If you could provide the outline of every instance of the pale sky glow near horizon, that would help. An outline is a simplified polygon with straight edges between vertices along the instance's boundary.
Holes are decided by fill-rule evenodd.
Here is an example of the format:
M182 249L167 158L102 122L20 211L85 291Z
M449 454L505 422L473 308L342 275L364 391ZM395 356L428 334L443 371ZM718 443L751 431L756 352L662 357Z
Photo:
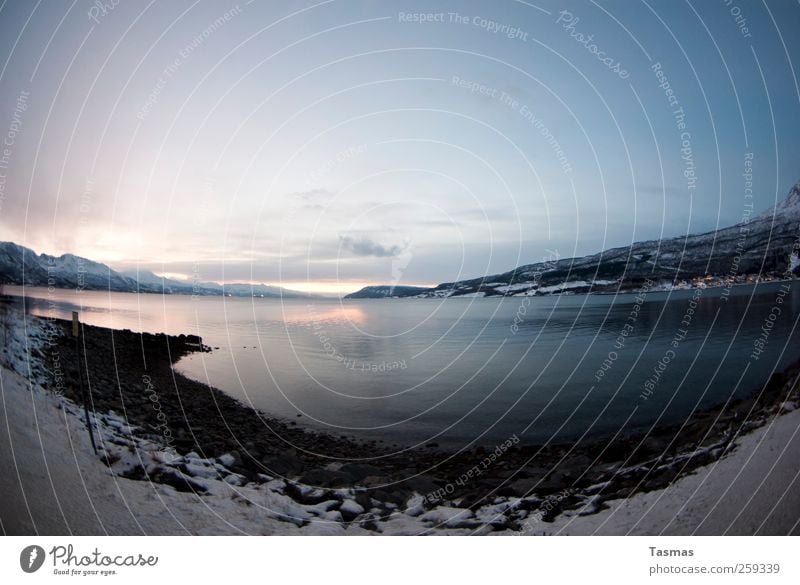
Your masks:
M562 257L579 256L643 240L707 231L740 222L745 211L745 160L751 160L755 214L770 209L800 178L800 98L796 67L800 60L800 5L795 1L733 2L598 1L594 2L392 2L336 0L317 2L132 2L107 3L7 0L0 8L0 134L4 142L0 167L0 237L50 254L75 253L123 270L139 268L188 280L265 283L316 292L348 292L369 284L429 285L506 271L557 253Z

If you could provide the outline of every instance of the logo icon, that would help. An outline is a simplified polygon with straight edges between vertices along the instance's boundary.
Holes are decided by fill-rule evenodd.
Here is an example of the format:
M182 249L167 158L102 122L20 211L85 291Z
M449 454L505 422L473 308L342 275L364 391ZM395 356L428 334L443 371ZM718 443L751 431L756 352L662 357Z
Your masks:
M40 569L45 560L45 552L43 548L37 545L30 545L23 549L20 555L20 565L22 570L27 573L33 573Z

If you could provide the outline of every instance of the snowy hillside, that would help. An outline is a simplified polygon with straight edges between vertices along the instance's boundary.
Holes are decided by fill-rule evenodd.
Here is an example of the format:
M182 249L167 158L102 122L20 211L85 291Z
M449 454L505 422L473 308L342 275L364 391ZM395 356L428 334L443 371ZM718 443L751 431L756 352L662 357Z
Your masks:
M660 288L718 285L762 279L781 278L788 274L800 277L800 263L797 246L800 231L800 182L791 189L789 196L768 211L739 224L711 232L640 242L580 258L554 259L550 261L524 265L508 272L462 281L444 283L420 293L419 297L442 297L465 296L473 297L610 292L639 289L648 279Z
M53 286L57 288L78 288L88 290L102 290L118 292L135 292L211 296L228 295L232 296L284 298L306 298L313 295L262 284L221 284L210 282L195 283L164 278L146 270L118 272L104 264L70 254L55 257L45 254L37 255L35 251L11 242L0 242L0 283L34 286Z
M399 298L419 295L431 290L423 287L407 286L386 286L367 286L354 293L349 294L345 298L353 299L360 298Z

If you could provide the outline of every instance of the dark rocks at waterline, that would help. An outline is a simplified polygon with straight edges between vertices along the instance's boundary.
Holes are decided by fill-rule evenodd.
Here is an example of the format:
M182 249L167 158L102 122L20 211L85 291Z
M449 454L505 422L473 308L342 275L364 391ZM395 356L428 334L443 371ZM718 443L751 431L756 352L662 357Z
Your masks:
M261 462L267 472L280 477L293 477L302 473L306 466L305 462L301 459L292 455L284 453L269 455L262 458Z
M336 488L349 487L354 484L354 478L350 475L341 471L319 468L308 471L302 474L298 481L309 486L314 486L330 488Z
M340 471L349 475L353 481L360 481L370 476L378 476L382 473L381 469L373 465L361 463L348 463L341 466L339 470Z
M206 488L198 483L193 481L188 477L173 470L165 468L159 468L150 474L139 465L121 476L130 479L151 481L157 483L168 485L181 492L201 494L206 492Z

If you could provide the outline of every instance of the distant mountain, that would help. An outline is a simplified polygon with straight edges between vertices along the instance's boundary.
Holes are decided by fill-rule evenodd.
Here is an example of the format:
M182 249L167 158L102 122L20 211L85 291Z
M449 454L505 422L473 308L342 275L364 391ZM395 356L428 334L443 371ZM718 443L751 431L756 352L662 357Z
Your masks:
M81 288L87 290L101 290L119 292L135 292L169 294L191 294L203 296L215 296L226 295L242 297L289 298L314 298L314 295L262 284L231 284L223 285L208 282L196 283L165 278L146 270L118 272L104 264L70 254L55 257L45 254L38 255L33 250L11 242L0 242L0 283L34 286L52 286L58 288Z
M508 272L473 279L444 283L413 295L419 297L498 296L607 292L639 289L647 278L666 288L699 285L723 285L733 282L744 282L758 278L781 277L789 273L800 277L800 260L797 255L800 232L800 182L791 189L788 197L766 212L752 217L748 221L707 233L640 242L579 258L558 259L524 265ZM383 290L388 287L368 287L344 298L365 298L361 294L369 289Z
M250 284L232 283L224 285L212 282L200 282L196 284L186 281L165 278L146 270L132 270L119 273L139 283L139 287L155 288L159 292L165 291L169 294L196 294L205 296L214 295L248 296L278 298L310 298L316 296L309 294L278 287L261 284Z
M411 286L367 286L354 293L348 294L343 298L354 299L381 298L398 298L416 296L429 291L433 289L428 288Z

